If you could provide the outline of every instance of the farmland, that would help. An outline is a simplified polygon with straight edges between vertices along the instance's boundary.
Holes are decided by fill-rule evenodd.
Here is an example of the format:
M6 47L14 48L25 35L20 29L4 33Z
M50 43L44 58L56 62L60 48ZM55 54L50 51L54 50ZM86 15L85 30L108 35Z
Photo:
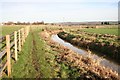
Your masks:
M1 35L4 36L5 35L10 34L14 31L18 30L24 26L0 26L0 30L2 30L2 31Z
M64 30L67 31L64 33L69 33L70 35L68 39L72 39L76 37L76 35L79 35L80 37L80 34L87 37L91 34L86 34L87 30L88 29L82 29L83 32L77 28L77 29L72 30L71 28L67 29L62 28L61 30L58 26L48 26L50 27L44 26L31 26L30 31L30 33L27 38L22 48L22 51L18 53L18 60L16 63L13 59L12 64L12 73L10 77L13 78L53 78L78 78L85 79L89 78L96 79L105 79L105 77L113 79L117 79L116 74L117 73L112 72L110 69L104 68L96 63L97 62L91 61L93 60L89 58L85 58L80 55L61 45L55 42L50 39L52 34L56 34L59 33L58 36ZM20 29L21 27L22 26L17 27L15 26L13 27L3 27L3 35L9 34L16 30ZM117 46L119 45L116 45L116 38L115 36L111 36L115 39L109 39ZM3 78L6 78L5 72ZM86 32L83 31L86 30ZM117 34L115 33L114 33L115 35ZM98 34L97 36L99 36ZM106 39L105 37L104 39ZM96 34L95 35L96 37Z
M113 28L111 29L109 28L102 28L98 29L83 29L83 31L84 31L92 33L96 33L105 34L118 35L118 29L116 28L117 29Z

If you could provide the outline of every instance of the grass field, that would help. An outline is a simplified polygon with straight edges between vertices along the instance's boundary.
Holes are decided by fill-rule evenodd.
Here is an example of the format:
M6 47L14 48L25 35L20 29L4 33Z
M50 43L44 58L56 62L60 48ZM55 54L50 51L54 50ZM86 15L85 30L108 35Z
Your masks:
M0 31L1 31L0 35L3 36L4 36L8 34L10 34L15 31L18 30L24 26L0 26Z
M94 33L98 33L105 34L118 35L118 29L117 28L115 29L116 28L111 29L107 28L100 28L98 29L81 29L84 31ZM120 32L120 29L119 30Z

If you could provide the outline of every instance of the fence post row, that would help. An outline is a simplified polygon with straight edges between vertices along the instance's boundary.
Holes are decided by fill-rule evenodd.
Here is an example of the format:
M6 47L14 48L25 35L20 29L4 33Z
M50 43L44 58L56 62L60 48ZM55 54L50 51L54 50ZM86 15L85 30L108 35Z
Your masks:
M17 36L17 31L14 32L14 44L15 52L14 50L15 55L15 59L17 62L17 51L19 48L19 51L21 51L21 47L25 41L25 38L28 36L29 32L29 27L25 27L27 28L23 28L19 30L18 31L18 39ZM10 50L11 52L10 47L11 49L10 44L10 35L6 35L6 45L7 59L7 72L9 77L11 73L11 55ZM18 41L18 49L17 47L17 40ZM22 39L21 40L21 38L22 38Z

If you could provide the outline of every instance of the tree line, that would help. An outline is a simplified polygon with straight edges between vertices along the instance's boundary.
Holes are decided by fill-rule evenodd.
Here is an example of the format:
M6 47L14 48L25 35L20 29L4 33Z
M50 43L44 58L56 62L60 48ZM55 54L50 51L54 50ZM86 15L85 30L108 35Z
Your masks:
M38 22L39 21L35 22L31 22L33 23L27 22L9 22L11 21L3 23L3 25L39 25L44 24L44 21Z

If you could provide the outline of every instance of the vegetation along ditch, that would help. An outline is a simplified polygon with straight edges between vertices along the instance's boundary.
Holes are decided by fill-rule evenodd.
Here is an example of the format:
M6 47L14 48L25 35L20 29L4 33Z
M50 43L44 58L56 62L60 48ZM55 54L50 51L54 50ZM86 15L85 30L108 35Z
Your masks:
M82 32L78 31L80 32L79 35L65 31L58 33L58 36L64 40L69 42L74 45L80 47L91 50L96 51L100 54L104 55L104 56L109 58L117 62L118 63L120 63L119 57L120 59L120 52L119 54L120 50L119 52L120 45L117 40L117 36L113 35L99 34L90 33Z

